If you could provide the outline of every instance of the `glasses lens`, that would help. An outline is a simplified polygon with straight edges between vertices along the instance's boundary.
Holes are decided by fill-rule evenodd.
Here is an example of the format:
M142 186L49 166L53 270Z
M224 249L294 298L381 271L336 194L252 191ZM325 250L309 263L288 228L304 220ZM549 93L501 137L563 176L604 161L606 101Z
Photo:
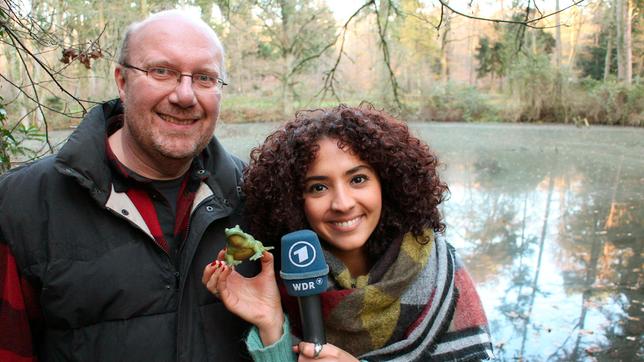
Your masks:
M153 67L148 69L148 76L153 79L162 81L169 80L174 80L178 78L179 72L168 68L158 67Z
M207 74L197 73L191 75L183 74L173 69L161 67L152 67L147 70L147 75L151 85L156 88L170 91L176 88L181 81L181 78L185 76L191 78L192 82L192 88L195 92L204 93L221 93L222 89L222 81L218 78Z

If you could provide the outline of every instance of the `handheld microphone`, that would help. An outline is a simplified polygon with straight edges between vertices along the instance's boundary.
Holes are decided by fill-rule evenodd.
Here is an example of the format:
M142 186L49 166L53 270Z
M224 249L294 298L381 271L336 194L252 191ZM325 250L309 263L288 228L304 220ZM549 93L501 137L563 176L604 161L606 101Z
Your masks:
M318 237L313 231L304 229L284 235L281 240L281 268L280 275L286 287L288 294L297 298L300 312L300 318L302 323L303 341L317 343L324 345L326 341L319 294L327 290L329 268L325 261Z

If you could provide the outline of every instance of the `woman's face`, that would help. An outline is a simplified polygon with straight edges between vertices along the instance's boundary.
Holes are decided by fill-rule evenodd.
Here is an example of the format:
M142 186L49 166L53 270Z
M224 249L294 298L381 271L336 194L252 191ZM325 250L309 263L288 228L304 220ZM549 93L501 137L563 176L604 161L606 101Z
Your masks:
M335 139L324 138L318 142L319 150L315 159L310 166L305 177L304 202L305 215L311 227L330 247L343 251L353 251L363 247L371 234L375 230L380 218L382 207L381 185L375 170L368 164L359 158L348 148L344 150L339 148Z

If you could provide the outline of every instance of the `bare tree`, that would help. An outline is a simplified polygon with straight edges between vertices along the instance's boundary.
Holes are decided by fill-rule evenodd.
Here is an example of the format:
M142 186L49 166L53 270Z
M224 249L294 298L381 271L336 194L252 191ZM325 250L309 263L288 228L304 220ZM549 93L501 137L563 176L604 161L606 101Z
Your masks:
M338 84L336 73L340 62L345 55L344 48L344 42L349 25L363 14L372 13L377 15L377 33L381 47L382 55L390 80L391 89L395 104L402 108L400 97L401 90L391 63L389 45L387 39L387 22L390 15L421 17L417 14L407 14L399 8L394 0L383 0L379 2L370 0L364 2L349 18L341 28L333 43L324 48L324 52L337 44L339 49L332 67L325 73L324 84L320 93L323 96L329 93L338 99L336 88ZM453 15L486 22L514 24L524 27L540 29L546 28L539 24L545 19L563 12L584 2L586 0L577 0L565 7L549 13L544 13L539 10L535 0L526 0L524 18L520 20L484 17L466 13L456 9L449 4L449 0L437 0L441 13L438 23L432 24L435 29L447 34L449 30L449 16ZM447 77L447 68L444 68L445 79ZM474 1L469 1L471 6Z
M40 125L34 127L24 119L30 115L35 115L35 119L43 123L46 152L54 152L49 137L49 126L47 114L51 112L67 117L81 117L86 111L86 104L93 102L79 98L70 92L62 83L64 76L62 72L71 62L78 62L89 68L92 61L103 56L98 41L100 37L80 47L67 47L52 27L41 19L34 18L32 13L21 15L25 5L16 0L1 0L0 5L0 41L15 57L13 61L21 77L11 77L7 74L0 73L0 79L9 84L11 88L30 102L32 108L27 110L21 119L9 121L6 117L2 117L0 128L0 151L3 166L0 172L10 167L9 155L13 152L25 153L30 150L20 144L25 138L38 137ZM82 109L80 113L57 109L46 104L43 94L52 94L59 91ZM43 57L40 49L47 48L62 53L60 63L56 66L49 64ZM16 100L18 96L8 100L0 100L3 112L4 106Z

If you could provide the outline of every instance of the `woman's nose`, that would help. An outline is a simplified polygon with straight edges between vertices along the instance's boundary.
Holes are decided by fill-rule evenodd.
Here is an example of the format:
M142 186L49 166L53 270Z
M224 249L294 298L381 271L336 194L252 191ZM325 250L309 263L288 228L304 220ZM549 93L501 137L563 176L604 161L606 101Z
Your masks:
M355 205L355 200L350 190L344 187L340 187L335 190L331 204L331 208L335 211L344 212L352 209Z

